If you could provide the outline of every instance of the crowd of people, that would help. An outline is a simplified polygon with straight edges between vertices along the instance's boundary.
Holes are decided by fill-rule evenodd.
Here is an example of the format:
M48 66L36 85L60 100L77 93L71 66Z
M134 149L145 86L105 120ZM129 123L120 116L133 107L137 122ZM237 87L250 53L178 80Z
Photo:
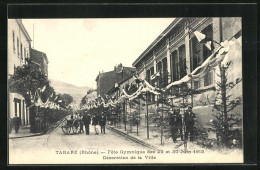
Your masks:
M86 133L86 135L89 135L89 127L90 125L94 126L95 134L97 135L101 133L101 134L105 134L107 132L106 131L105 127L108 121L109 125L113 125L115 126L119 123L120 119L120 110L116 108L119 108L117 107L110 107L106 108L102 107L96 107L98 108L94 108L86 110L80 111L80 113L79 113L71 114L70 119L72 120L76 119L79 127L79 133Z
M75 115L71 114L71 119L77 119L79 122L79 133L84 133L83 126L85 127L85 131L86 135L89 135L89 127L90 125L94 126L95 134L97 135L101 133L105 134L105 127L108 121L109 125L114 125L116 126L121 120L120 115L121 111L120 107L106 108L102 107L99 107L90 109L86 110L83 110L85 111L78 114L76 111ZM187 109L186 111L185 109L183 116L180 113L180 108L176 107L172 107L172 109L169 113L168 117L169 119L169 123L171 134L172 139L174 143L176 143L179 136L181 140L188 139L191 141L195 140L194 139L194 132L195 120L196 116L192 110L192 106L189 105Z
M102 107L99 107L90 109L82 111L78 115L78 112L72 113L70 117L71 120L77 120L77 129L79 126L79 133L86 133L86 135L90 135L90 125L94 126L95 133L96 135L100 134L105 134L106 130L105 125L106 127L107 122L111 125L116 126L121 120L120 115L121 111L120 107L110 107L106 108ZM180 113L180 109L174 106L170 112L169 110L169 123L171 134L172 139L175 144L180 136L181 140L188 139L189 136L190 141L194 141L194 135L195 115L192 110L192 106L189 105L187 111L185 109L183 117ZM9 125L11 126L9 129L9 133L11 133L12 128L14 125L15 133L18 133L19 128L20 124L20 120L16 113L14 119L10 119Z

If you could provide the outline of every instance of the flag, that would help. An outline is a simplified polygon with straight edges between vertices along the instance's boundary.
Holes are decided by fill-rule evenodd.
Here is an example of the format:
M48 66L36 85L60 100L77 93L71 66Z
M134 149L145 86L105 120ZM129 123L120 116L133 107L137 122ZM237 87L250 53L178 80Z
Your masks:
M40 91L40 92L44 92L46 88L46 86L44 86Z
M199 43L203 43L209 50L212 50L212 45L213 47L212 40L209 40L211 39L204 34L198 31L195 31L194 33Z
M57 100L58 96L56 96L54 100L54 101Z
M151 80L155 79L155 78L160 76L160 72L158 70L158 72L154 74L151 76Z
M131 82L127 90L129 91L131 88L133 82Z

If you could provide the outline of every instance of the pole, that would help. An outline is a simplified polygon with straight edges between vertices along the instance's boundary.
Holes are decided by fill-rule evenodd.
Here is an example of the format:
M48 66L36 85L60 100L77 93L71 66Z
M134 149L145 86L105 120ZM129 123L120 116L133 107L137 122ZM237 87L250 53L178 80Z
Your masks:
M227 101L226 96L226 84L225 71L226 70L221 67L221 62L219 62L219 66L218 64L220 70L221 78L221 97L223 105L223 110L222 114L223 120L224 132L227 132L228 131L227 118L227 108L226 99ZM226 145L227 140L225 135L225 137L224 141Z
M129 124L130 128L130 133L132 133L132 124L133 118L131 112L131 104L129 100L129 106L130 116L130 120Z
M139 100L139 105L138 110L139 110L137 118L137 137L138 135L138 126L139 122L140 110L140 97Z
M34 48L34 25L36 24L33 24L33 50Z
M126 128L127 118L127 100L126 98L125 107L125 130L126 132Z
M193 108L193 85L192 76L191 79L191 105Z
M162 96L162 108L161 113L162 111L161 122L161 144L163 144L163 109L164 111L163 104L163 93Z
M149 128L148 117L148 103L147 105L148 92L146 92L146 111L147 113L146 113L147 127L147 139L149 139Z

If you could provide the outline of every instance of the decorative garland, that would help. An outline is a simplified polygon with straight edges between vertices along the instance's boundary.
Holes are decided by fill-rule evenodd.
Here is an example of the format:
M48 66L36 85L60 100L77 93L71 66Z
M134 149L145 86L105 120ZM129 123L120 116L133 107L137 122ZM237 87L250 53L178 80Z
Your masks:
M222 42L220 47L210 56L202 63L202 65L198 67L189 74L185 76L181 79L173 82L171 83L163 89L160 89L156 87L153 87L150 83L145 80L141 80L141 79L135 76L134 77L135 79L139 79L142 83L134 93L130 95L124 90L126 89L121 88L122 94L116 102L115 100L115 102L110 99L106 104L105 101L101 96L101 103L95 102L96 101L91 101L83 106L83 108L88 108L86 109L93 108L97 108L101 105L105 106L103 107L114 106L114 107L119 103L120 103L125 100L123 99L128 99L129 101L133 100L138 97L142 94L147 92L152 93L156 95L160 95L160 94L164 93L171 88L171 87L180 85L180 84L189 82L191 79L194 80L198 80L205 76L209 69L213 67L217 66L218 63L223 61L225 57L229 50L229 46L234 44L234 42L232 41L224 41L226 42Z

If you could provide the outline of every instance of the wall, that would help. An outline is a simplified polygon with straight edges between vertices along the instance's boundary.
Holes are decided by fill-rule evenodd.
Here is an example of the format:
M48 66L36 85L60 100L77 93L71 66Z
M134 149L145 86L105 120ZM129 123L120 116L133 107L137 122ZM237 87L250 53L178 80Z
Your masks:
M8 19L8 73L8 77L13 74L14 74L14 67L21 66L26 63L25 62L24 49L25 48L28 54L28 58L30 56L29 49L30 45L28 40L15 19ZM25 104L23 108L23 102L24 98L20 94L14 93L10 93L8 103L8 113L10 118L13 118L15 115L15 104L14 100L15 98L21 100L21 120L22 125L27 125L27 121L29 124L28 116L29 118L29 112ZM21 52L19 52L19 56L18 57L17 50L17 36L19 39L19 51L21 50L20 47L21 49L20 43L22 43L23 47L22 49L23 53L23 61L21 57ZM15 50L13 50L13 37L12 32L14 31L15 33ZM18 109L19 111L19 104L17 104Z

